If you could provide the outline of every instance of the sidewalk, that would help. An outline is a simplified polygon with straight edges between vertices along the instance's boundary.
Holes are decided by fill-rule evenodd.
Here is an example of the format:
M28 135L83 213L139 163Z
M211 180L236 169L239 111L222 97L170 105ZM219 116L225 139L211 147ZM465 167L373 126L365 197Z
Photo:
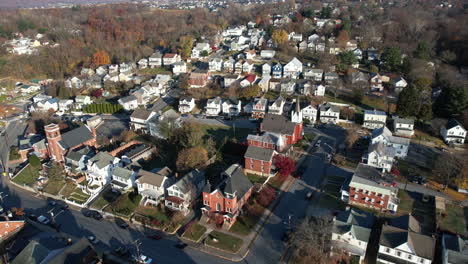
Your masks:
M261 232L264 225L271 215L273 210L274 210L281 200L284 193L288 191L290 187L295 180L295 177L289 177L282 185L278 198L267 208L265 210L262 216L257 223L250 234L246 236L240 236L236 234L223 230L219 229L214 229L210 226L203 223L198 224L205 226L207 230L198 243L181 237L182 240L190 247L208 254L231 261L236 262L242 261L248 254L252 245L255 241L257 237ZM229 235L243 240L242 246L237 253L233 253L229 252L209 246L204 245L203 242L208 235L211 231L215 231Z

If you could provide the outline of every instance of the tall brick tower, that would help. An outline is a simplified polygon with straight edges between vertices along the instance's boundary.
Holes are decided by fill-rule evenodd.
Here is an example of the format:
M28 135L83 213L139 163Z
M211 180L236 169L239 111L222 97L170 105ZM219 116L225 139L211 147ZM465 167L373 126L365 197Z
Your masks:
M62 139L59 126L56 124L52 123L46 126L45 125L45 130L47 141L47 146L50 158L58 162L62 162L63 160L63 150L59 144L59 143Z

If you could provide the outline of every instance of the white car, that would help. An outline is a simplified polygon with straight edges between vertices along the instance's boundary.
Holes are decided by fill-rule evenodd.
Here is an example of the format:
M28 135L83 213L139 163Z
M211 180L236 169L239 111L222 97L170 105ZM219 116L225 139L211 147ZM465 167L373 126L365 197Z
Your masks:
M92 236L88 236L89 243L90 242L93 244L97 244L99 241L96 237Z
M50 221L46 216L42 215L40 215L37 219L37 221L45 225L49 224L50 222Z
M140 258L138 262L144 264L148 264L152 263L152 259L144 255L140 255Z

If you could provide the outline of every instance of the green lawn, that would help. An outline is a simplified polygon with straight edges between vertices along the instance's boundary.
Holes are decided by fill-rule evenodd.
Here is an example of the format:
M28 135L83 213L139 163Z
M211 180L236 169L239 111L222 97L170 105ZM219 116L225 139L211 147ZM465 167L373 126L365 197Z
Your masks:
M232 236L216 231L212 231L208 236L205 242L208 245L224 250L235 253L239 250L242 245L243 241L240 239L236 237ZM213 240L216 239L216 242Z
M140 194L134 194L133 192L129 192L122 195L116 200L108 206L105 210L113 213L127 218L131 216L135 209L139 204L142 198Z
M65 197L67 197L71 195L76 188L76 184L72 181L67 181L64 188L62 190L60 194Z
M446 230L457 233L457 234L466 235L467 231L466 232L467 221L464 214L464 210L468 210L468 209L450 204L446 204L446 211L442 216L438 216L439 226L441 229Z
M33 185L36 181L39 175L38 172L38 170L34 168L30 165L27 166L22 172L12 179L12 181L18 184L23 185L33 186Z
M224 126L216 126L204 125L200 125L200 126L207 136L211 137L218 143L222 142L222 141L225 137L229 140L233 139L234 138L239 141L241 140L245 140L247 137L247 135L252 133L253 131L251 129L243 128L236 128L235 130L232 128Z
M244 214L240 216L239 216L234 224L230 229L229 231L234 233L240 235L244 236L249 234L255 226L260 218L259 216L256 216Z
M206 231L207 230L206 227L203 226L197 223L194 223L190 228L183 233L182 237L187 238L194 241L198 241L201 237Z
M263 184L266 180L267 178L266 177L262 177L262 176L250 173L249 173L246 175L247 177L253 184L258 183Z
M113 202L117 199L119 195L116 193L112 192L112 190L107 190L99 196L99 198L94 201L91 205L91 207L100 210L104 208L104 206L105 206Z
M346 206L346 204L340 200L337 196L332 195L328 193L322 193L320 197L318 205L320 206L318 207L330 209L343 210Z
M329 184L326 184L324 188L326 192L334 194L336 194L340 191L341 187L340 185L328 183Z
M71 195L67 197L67 199L73 201L77 203L82 204L88 200L90 196L82 191L80 187L79 189L78 186L71 194Z
M49 180L45 185L43 189L44 192L54 195L57 195L63 187L65 182L63 181L57 181Z
M330 182L343 183L344 179L345 179L344 177L336 176L327 176L327 180Z
M21 158L21 156L18 151L18 148L16 147L11 147L9 154L9 158L10 162L12 160L17 160Z

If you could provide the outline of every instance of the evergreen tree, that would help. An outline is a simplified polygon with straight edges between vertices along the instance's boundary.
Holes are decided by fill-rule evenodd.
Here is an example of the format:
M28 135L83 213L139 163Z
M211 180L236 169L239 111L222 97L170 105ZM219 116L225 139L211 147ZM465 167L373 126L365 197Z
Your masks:
M386 70L397 71L399 71L401 67L401 52L399 48L397 47L387 47L384 51L381 57L382 62L383 60L383 65Z
M431 49L428 43L424 41L419 43L415 51L414 52L414 56L417 58L425 60L429 60L431 56Z
M417 102L419 101L417 89L412 85L410 85L405 88L402 91L399 95L397 105L397 112L400 116L405 117L407 117L416 116L418 112L419 108Z
M448 118L462 115L463 111L468 108L468 85L463 86L454 86L445 88L437 100L434 111L439 115Z

